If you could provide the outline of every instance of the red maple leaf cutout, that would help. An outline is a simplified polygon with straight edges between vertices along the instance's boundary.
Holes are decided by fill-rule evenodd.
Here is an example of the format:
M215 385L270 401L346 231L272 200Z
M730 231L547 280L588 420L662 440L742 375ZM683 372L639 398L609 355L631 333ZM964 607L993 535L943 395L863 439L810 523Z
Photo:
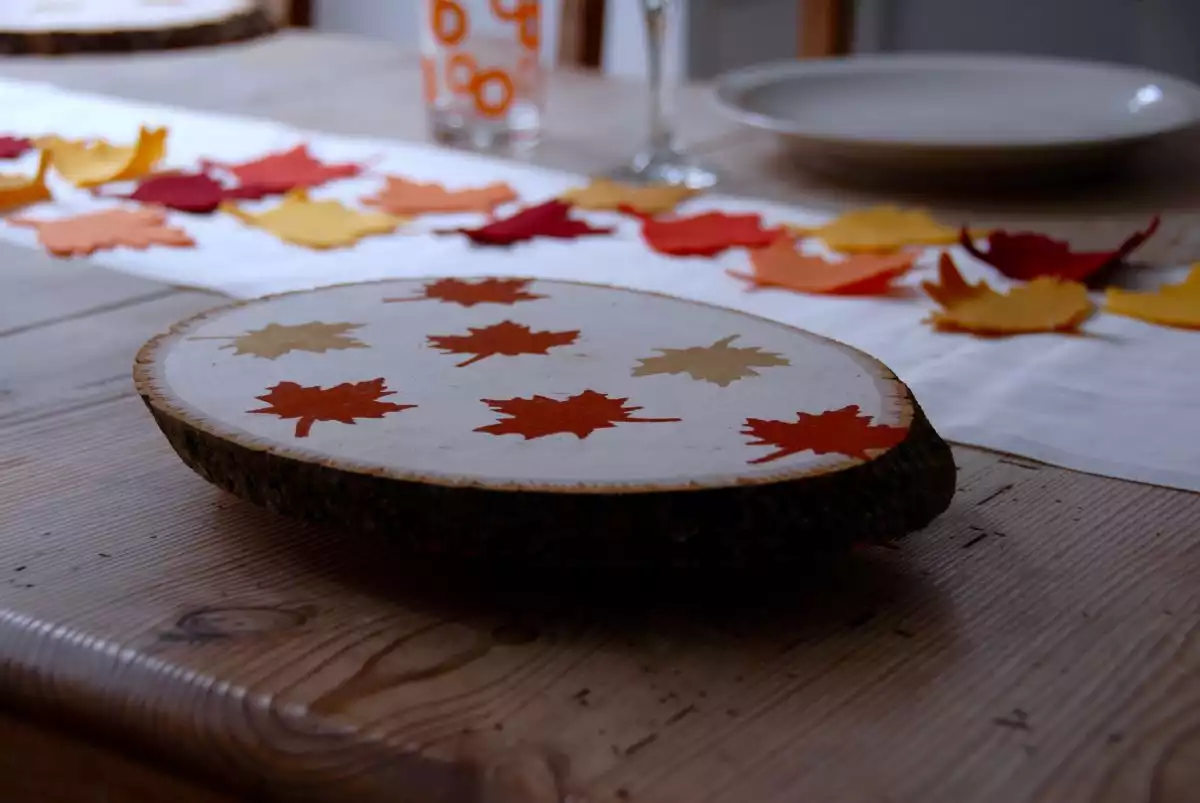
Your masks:
M612 428L621 423L660 423L679 422L680 418L638 418L631 415L643 408L626 406L627 398L610 398L606 395L592 390L586 390L563 401L535 394L532 398L514 398L503 400L481 399L495 412L511 417L474 430L495 435L518 434L528 440L561 433L573 434L583 440L598 429Z
M565 331L531 331L529 327L509 321L503 322L482 328L468 327L469 335L431 335L427 338L431 346L452 354L474 354L471 358L456 365L463 367L495 355L515 356L524 354L547 355L550 348L574 343L580 334L579 330Z
M960 234L960 244L973 256L989 264L1009 278L1027 281L1043 276L1083 282L1100 271L1125 259L1158 230L1160 217L1154 216L1146 229L1135 233L1128 238L1115 250L1099 252L1072 252L1068 243L1038 233L1026 232L1009 233L1003 230L992 231L987 235L988 249L985 253L978 249L965 227Z
M268 393L257 398L269 406L248 411L250 413L275 415L282 419L297 419L295 436L299 438L307 437L313 424L318 421L333 421L353 425L361 418L378 419L389 413L412 408L417 405L402 405L378 400L384 397L394 395L396 391L387 391L383 377L355 383L344 383L327 388L316 386L302 386L294 382L284 381L268 389Z
M539 237L562 239L572 239L588 235L608 234L614 230L610 227L594 227L586 221L570 217L571 206L561 201L552 200L542 204L522 209L507 218L499 218L478 228L460 228L441 233L462 233L477 245L505 246Z
M308 188L315 187L336 179L355 177L365 169L361 164L349 163L326 164L311 155L306 144L301 144L289 150L272 154L239 164L226 164L205 160L201 162L202 169L206 171L216 168L224 169L234 175L242 186L260 188L271 194L281 194L297 188Z
M712 257L732 247L762 248L771 245L780 234L779 229L763 229L761 217L757 214L728 214L721 212L708 212L693 216L670 219L655 219L643 216L642 234L647 243L657 252L674 256L697 256Z
M207 173L176 172L153 175L142 180L131 194L104 196L130 199L141 203L155 205L193 214L209 214L215 211L223 201L235 199L260 199L275 192L270 188L252 186L226 187Z
M806 451L811 451L818 455L835 453L864 460L868 459L867 450L888 449L904 441L908 434L908 428L871 424L871 417L861 414L857 405L850 405L841 409L817 414L798 412L796 422L747 418L742 434L755 438L749 445L754 446L766 445L777 447L777 451L747 462L751 464L767 463Z
M0 159L17 159L34 148L33 142L27 138L4 135L0 137Z
M426 284L420 295L401 298L383 298L384 303L394 303L429 300L436 300L447 303L455 303L467 308L486 303L509 305L519 302L539 299L547 297L532 293L526 290L533 279L510 279L486 278L475 282L453 278L445 278Z

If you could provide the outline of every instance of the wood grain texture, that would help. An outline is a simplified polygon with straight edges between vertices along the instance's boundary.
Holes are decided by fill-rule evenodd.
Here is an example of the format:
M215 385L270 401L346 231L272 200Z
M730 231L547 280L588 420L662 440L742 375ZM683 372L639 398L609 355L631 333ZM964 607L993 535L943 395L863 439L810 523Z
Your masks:
M90 31L46 30L18 30L0 31L0 55L59 55L89 52L131 52L211 46L247 40L270 32L274 28L270 15L256 0L244 0L241 8L225 17L193 24L182 24L163 27L147 24L143 27Z
M875 548L827 570L757 584L637 588L510 576L458 576L417 564L382 538L310 528L260 511L212 488L179 464L124 376L137 344L211 299L166 297L111 309L146 289L113 274L111 290L76 290L79 273L63 272L61 284L29 278L46 257L12 249L0 274L0 330L21 307L11 288L26 288L32 311L14 324L44 337L0 336L0 384L25 400L59 398L69 375L115 378L107 391L37 416L11 416L0 427L0 707L151 765L186 771L251 800L434 802L850 803L1189 803L1200 784L1200 552L1195 542L1200 496L1097 478L960 447L956 503L934 526L891 548ZM415 58L382 44L289 33L221 52L120 60L5 61L0 73L144 99L255 114L340 133L422 137ZM1020 196L932 198L934 208L971 210L985 220L1024 220L1088 243L1110 242L1153 209L1169 212L1165 235L1150 243L1152 258L1200 258L1196 175L1200 147L1180 145L1174 162L1107 189ZM868 192L825 185L797 170L769 138L745 136L738 147L699 89L680 97L685 128L725 173L729 190L835 209L873 199ZM641 135L604 110L640 104L639 87L567 73L554 78L545 164L597 170L635 148ZM168 778L146 800L186 800ZM27 735L0 726L0 754ZM413 87L375 103L379 85ZM202 69L212 80L183 80Z

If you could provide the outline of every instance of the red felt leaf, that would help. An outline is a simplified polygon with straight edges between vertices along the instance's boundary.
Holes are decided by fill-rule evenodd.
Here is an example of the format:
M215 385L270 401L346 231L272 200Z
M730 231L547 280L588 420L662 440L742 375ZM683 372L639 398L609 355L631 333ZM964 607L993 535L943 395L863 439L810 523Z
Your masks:
M21 137L15 137L7 135L0 135L0 159L16 159L33 149L34 145L30 139Z
M469 354L474 355L456 366L463 367L497 355L513 356L524 355L547 355L550 348L573 344L579 336L579 330L559 331L533 331L527 326L509 321L505 321L489 326L480 328L468 327L469 335L428 335L430 346L451 354Z
M658 252L675 256L699 256L712 257L732 247L762 248L771 245L780 234L780 229L763 229L761 217L757 214L728 214L721 212L708 212L693 216L668 219L654 219L643 216L642 234L648 244Z
M383 377L355 383L343 383L332 387L304 386L288 381L283 381L268 389L266 394L257 398L269 406L248 411L249 413L275 415L282 419L297 419L295 437L308 437L313 424L318 421L333 421L352 425L360 418L381 418L390 413L412 408L417 405L401 405L379 400L384 397L395 395L395 391L388 391Z
M1007 277L1027 281L1044 276L1083 282L1100 271L1123 260L1158 230L1160 217L1154 216L1145 230L1134 233L1115 250L1098 252L1072 252L1068 243L1042 234L1027 232L1010 233L1002 230L992 231L987 235L988 251L980 251L965 228L960 232L960 244L973 256L991 265Z
M307 145L301 144L289 150L272 154L239 164L227 164L206 160L201 161L203 171L218 168L226 170L235 176L241 185L261 188L272 194L281 194L297 188L311 188L336 179L358 176L364 169L363 165L352 163L324 163L310 154Z
M527 288L533 280L529 279L511 279L485 278L475 282L453 278L438 279L425 285L420 294L415 296L383 299L384 303L394 303L432 300L436 300L446 303L453 303L469 308L479 304L490 303L510 306L518 302L541 299L547 297L529 292Z
M118 197L195 214L208 214L214 212L223 201L235 199L259 199L273 193L269 188L252 186L226 187L207 173L190 173L178 172L153 175L142 180L133 192L126 195L113 195L105 197Z
M462 233L478 245L504 246L541 237L560 239L572 239L583 236L612 233L612 227L593 227L586 221L570 217L571 206L561 201L552 200L542 204L525 208L506 218L499 218L481 227L456 229L445 233Z
M867 450L888 449L904 441L908 434L907 428L871 424L871 417L861 414L857 405L851 405L840 409L816 414L798 412L796 422L747 418L742 434L755 438L749 445L754 446L764 445L777 447L774 452L746 462L753 464L767 463L806 451L811 451L818 455L834 453L864 460L868 458Z
M572 434L582 440L598 429L615 427L618 423L658 423L679 422L680 418L636 418L632 414L643 408L626 406L627 398L611 398L604 394L589 389L563 400L536 395L531 398L514 398L502 400L485 399L481 400L495 411L510 417L474 430L495 435L520 434L527 440L563 433Z

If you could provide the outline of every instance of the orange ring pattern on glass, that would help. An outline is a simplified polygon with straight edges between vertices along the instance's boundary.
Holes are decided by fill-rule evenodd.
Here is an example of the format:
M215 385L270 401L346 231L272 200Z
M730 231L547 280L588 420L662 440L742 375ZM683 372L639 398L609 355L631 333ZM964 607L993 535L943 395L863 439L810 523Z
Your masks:
M432 5L430 17L434 36L439 43L445 46L455 46L464 40L468 34L470 25L468 12L463 7L458 0L430 0Z

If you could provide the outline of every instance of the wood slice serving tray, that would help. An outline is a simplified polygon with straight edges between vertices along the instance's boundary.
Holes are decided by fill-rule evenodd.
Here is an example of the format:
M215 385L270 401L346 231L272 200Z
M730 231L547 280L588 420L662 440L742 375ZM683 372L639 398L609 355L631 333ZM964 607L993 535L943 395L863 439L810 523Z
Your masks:
M181 459L210 482L271 510L342 528L385 532L421 552L537 563L722 565L805 560L863 542L893 539L926 524L948 507L956 483L953 458L905 386L878 361L845 345L778 323L719 307L633 290L561 281L441 278L346 285L234 304L187 320L144 346L135 363L135 384Z
M0 54L58 54L99 51L127 52L213 45L242 40L261 35L274 29L269 17L257 0L1 0L0 5Z

